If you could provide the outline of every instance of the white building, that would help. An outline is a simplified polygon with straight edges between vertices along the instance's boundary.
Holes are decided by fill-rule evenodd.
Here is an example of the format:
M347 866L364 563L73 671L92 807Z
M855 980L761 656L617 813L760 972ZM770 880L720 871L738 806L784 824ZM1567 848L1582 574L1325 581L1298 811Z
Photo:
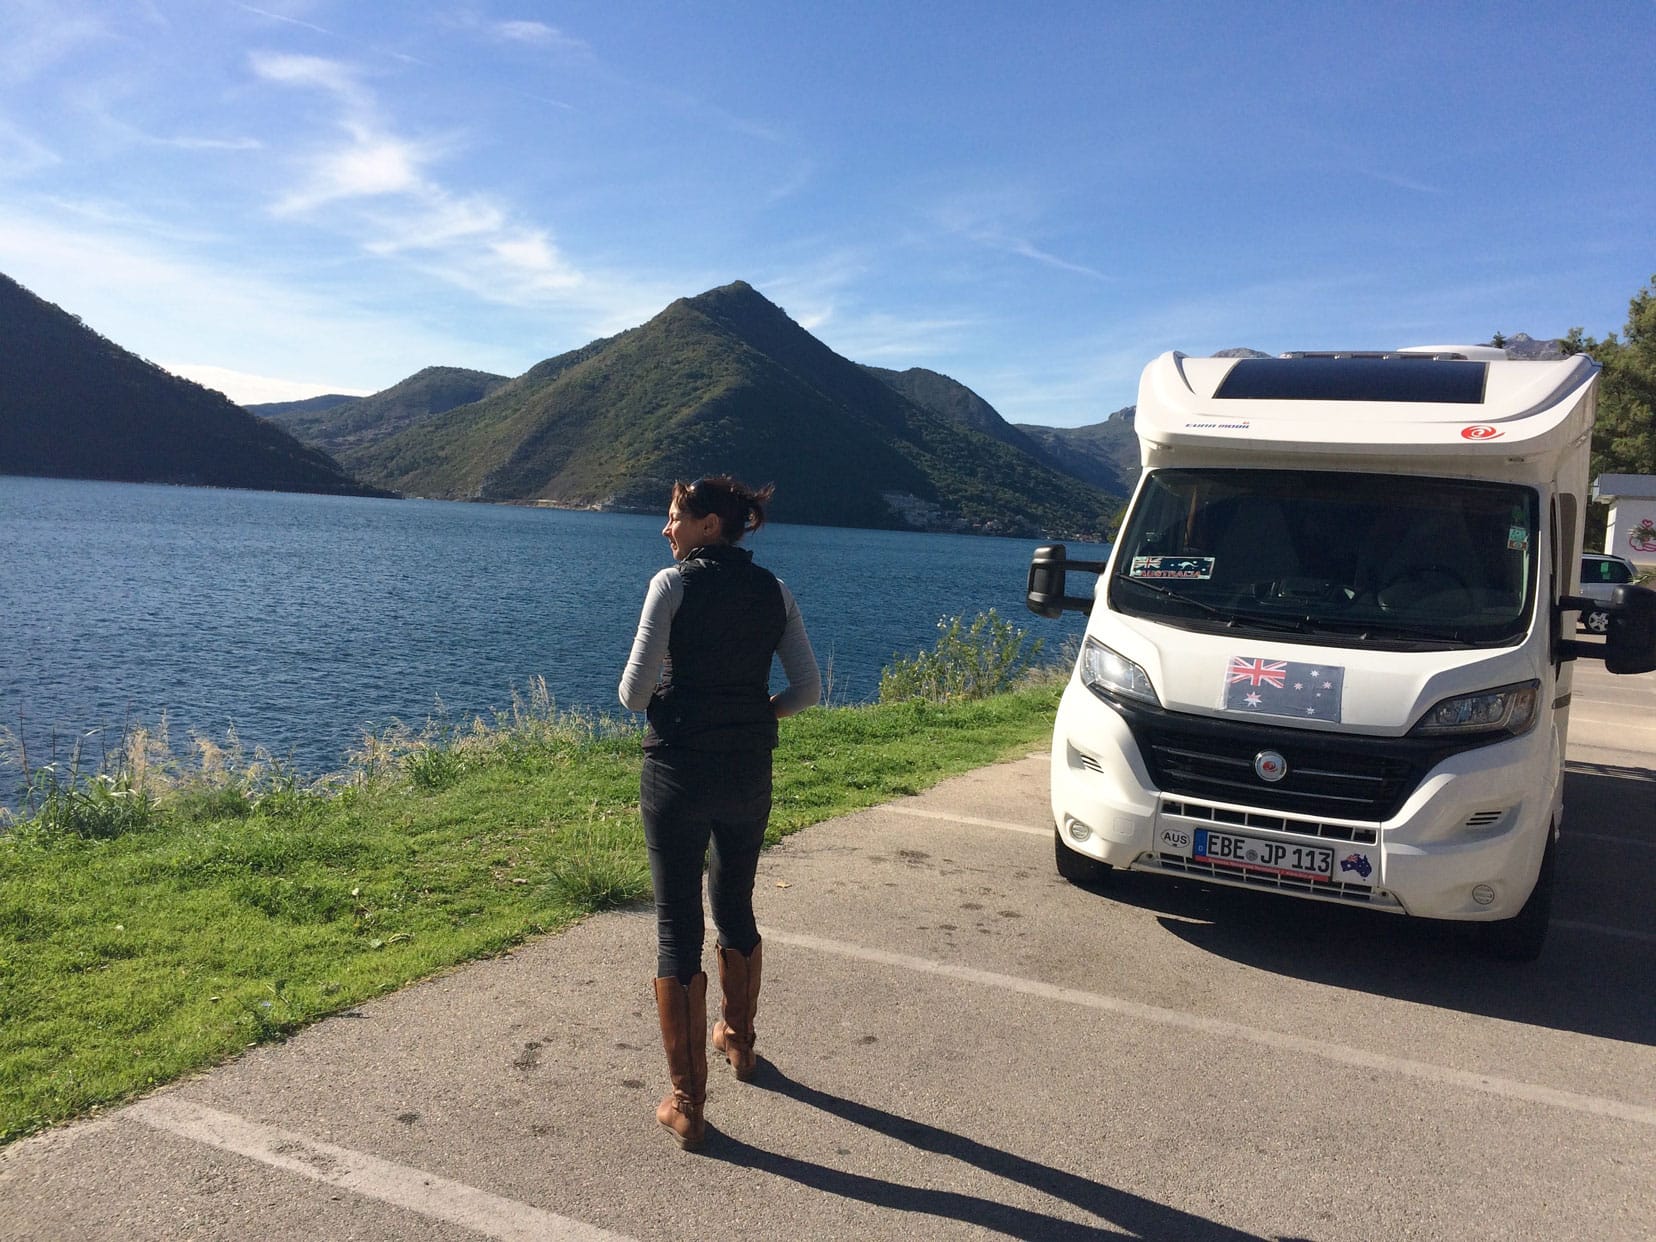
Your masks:
M1592 497L1610 505L1604 544L1604 551L1626 557L1642 569L1656 569L1656 475L1604 474L1592 483Z

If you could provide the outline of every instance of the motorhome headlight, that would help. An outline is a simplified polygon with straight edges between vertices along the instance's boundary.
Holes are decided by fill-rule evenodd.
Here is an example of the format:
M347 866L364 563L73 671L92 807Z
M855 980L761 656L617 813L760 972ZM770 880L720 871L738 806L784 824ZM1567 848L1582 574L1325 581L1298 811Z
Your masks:
M1091 691L1101 696L1119 696L1138 700L1159 706L1159 700L1145 671L1138 665L1089 636L1084 642L1079 663L1079 674L1082 681Z
M1538 715L1539 681L1530 681L1443 700L1430 709L1411 731L1415 735L1440 735L1462 733L1502 733L1515 736L1528 732L1535 725Z

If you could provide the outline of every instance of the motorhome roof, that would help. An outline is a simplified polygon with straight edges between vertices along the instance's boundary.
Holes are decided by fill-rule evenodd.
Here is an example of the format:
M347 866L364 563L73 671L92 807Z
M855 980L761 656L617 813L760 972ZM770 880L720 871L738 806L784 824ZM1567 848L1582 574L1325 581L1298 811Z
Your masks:
M1584 355L1548 362L1480 359L1399 351L1395 354L1333 353L1261 358L1199 358L1172 351L1154 360L1142 375L1135 424L1146 464L1240 463L1239 455L1415 460L1437 458L1447 471L1484 474L1498 461L1513 464L1555 457L1590 434L1593 414L1591 392L1598 365Z

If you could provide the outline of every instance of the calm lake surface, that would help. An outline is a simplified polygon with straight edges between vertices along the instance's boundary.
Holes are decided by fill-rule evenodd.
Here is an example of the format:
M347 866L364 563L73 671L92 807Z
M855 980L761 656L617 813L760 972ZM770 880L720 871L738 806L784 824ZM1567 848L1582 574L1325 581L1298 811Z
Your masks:
M174 751L185 753L193 732L221 744L232 727L248 755L261 746L310 777L337 770L362 734L400 720L416 727L442 712L457 722L510 706L512 691L544 676L558 707L624 714L615 696L648 579L671 560L659 518L445 502L393 501L0 476L0 725L22 735L32 764L63 758L81 737L94 760L128 723L157 724L165 712ZM1049 623L1025 611L1022 594L1033 540L773 525L747 540L757 559L786 581L799 603L835 704L871 701L884 664L934 645L938 618L995 609L1055 650L1083 624L1077 614Z

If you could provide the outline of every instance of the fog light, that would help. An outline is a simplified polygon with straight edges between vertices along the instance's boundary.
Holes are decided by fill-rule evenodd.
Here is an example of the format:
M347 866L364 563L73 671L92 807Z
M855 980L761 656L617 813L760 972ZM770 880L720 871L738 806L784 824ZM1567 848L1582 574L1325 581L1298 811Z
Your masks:
M1479 884L1472 889L1472 897L1479 905L1488 906L1494 902L1496 894L1492 887L1486 884Z
M1066 817L1065 826L1066 832L1070 839L1076 842L1084 842L1090 838L1092 831L1089 826L1072 817Z

